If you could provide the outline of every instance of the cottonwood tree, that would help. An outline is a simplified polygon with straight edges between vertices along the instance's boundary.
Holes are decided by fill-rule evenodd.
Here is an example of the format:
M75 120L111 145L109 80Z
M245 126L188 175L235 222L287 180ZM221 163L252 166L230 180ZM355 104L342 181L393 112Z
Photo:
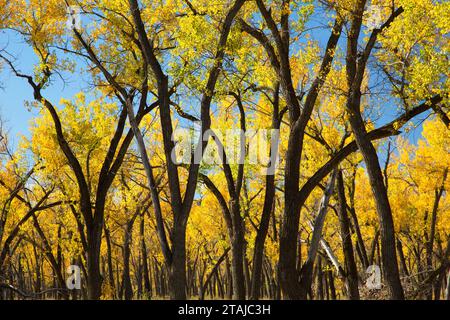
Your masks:
M1 48L2 68L25 81L35 100L26 106L40 112L31 125L31 138L21 138L16 151L1 148L0 200L3 205L0 251L5 278L1 288L9 290L8 298L162 298L250 298L323 299L406 298L442 299L445 293L450 251L446 213L448 206L448 52L448 4L431 0L365 1L359 0L319 1L258 0L254 1L163 1L131 0L27 1L6 2L0 9L2 34L19 39L36 57L31 67L24 64L12 41ZM246 158L248 139L239 139L243 163L212 166L201 162L212 147L226 142L204 134L230 128L279 130L279 141L270 141L279 147L280 168L273 175L261 176L262 164L250 164ZM192 126L192 122L200 123L186 165L172 160L177 128ZM64 268L73 264L80 265L83 278L81 293L64 294ZM375 263L383 270L386 287L371 293L362 285L367 267ZM59 83L71 87L75 75L84 91L61 101L57 91ZM83 23L66 28L68 4L79 6ZM408 131L422 132L416 147Z

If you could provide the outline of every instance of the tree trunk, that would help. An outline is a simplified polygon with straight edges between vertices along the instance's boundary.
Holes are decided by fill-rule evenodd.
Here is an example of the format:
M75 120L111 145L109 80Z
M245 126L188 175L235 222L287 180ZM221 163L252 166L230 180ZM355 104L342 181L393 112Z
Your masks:
M260 295L261 279L263 267L264 247L269 225L271 212L273 208L274 197L275 193L274 180L274 175L266 177L266 191L263 210L261 217L260 225L255 239L253 255L253 264L251 284L251 288L250 299L254 300L258 300Z
M231 209L233 229L232 234L232 244L231 248L232 254L232 259L231 263L232 265L233 289L233 299L238 300L245 300L245 285L244 262L244 253L245 242L243 228L243 223L242 218L240 214L240 207L238 201L231 201Z
M203 282L203 274L200 278L200 283L199 285L201 289L200 298L200 300L204 300L204 294L207 286L211 280L215 273L219 278L219 268L222 262L225 260L227 261L227 269L229 268L228 265L228 254L231 248L227 248L222 255L217 261L209 275L207 277L204 283ZM224 289L221 289L222 293L223 293ZM232 295L231 293L230 298Z
M288 143L288 148L286 153L285 178L285 187L284 212L280 231L279 264L279 271L280 283L285 299L298 300L302 298L300 294L300 288L298 280L298 274L296 266L297 258L297 238L300 215L300 205L298 199L300 161L303 141L303 137L301 133L296 131L290 132Z
M261 290L261 280L263 267L264 247L269 228L271 215L274 213L275 201L275 174L269 174L266 176L265 187L265 194L263 208L261 216L261 220L254 243L252 276L251 281L250 299L258 301ZM273 106L272 124L272 128L278 131L280 127L279 112L279 82L275 86ZM279 142L277 137L272 137L271 142L270 155L269 155L272 167L274 165L277 155ZM276 227L274 223L274 234L276 231Z
M358 219L354 208L350 208L350 214L352 219L353 225L357 238L356 242L359 255L360 255L360 259L364 269L368 268L370 264L365 245L361 232Z
M231 300L233 297L233 280L230 263L230 260L227 255L226 258L226 270L227 282L228 286L227 287L227 293L226 295L228 300Z
M432 212L430 226L430 234L427 242L426 243L426 254L427 272L431 272L433 269L433 250L436 234L436 227L437 219L439 208L440 201L445 190L445 182L447 178L448 172L448 168L444 172L441 186L435 191L435 197ZM430 286L426 293L427 299L432 301L432 287Z
M323 278L322 263L322 259L320 255L317 260L316 270L317 274L317 293L316 295L318 300L324 300L324 295Z
M447 284L445 296L446 300L449 300L450 302L450 272L449 270L447 280Z
M327 272L328 276L328 280L330 291L330 296L331 300L336 300L337 298L336 294L336 290L335 286L334 279L333 271L330 270Z
M186 249L185 245L186 239L185 237L186 233L186 225L182 222L176 220L174 223L173 233L172 248L172 258L171 262L168 266L169 272L169 291L170 299L175 300L186 300L186 268L185 264L186 258Z
M401 239L397 239L397 249L400 261L400 264L402 272L405 276L409 276L408 267L407 269L406 260L403 251L403 246L401 241L399 240Z
M395 232L391 209L385 184L377 153L367 133L361 113L361 90L367 63L376 40L378 34L381 30L374 31L361 56L359 55L358 48L359 44L358 40L361 32L366 2L365 0L358 0L355 4L354 13L351 19L351 25L348 31L346 62L346 66L347 84L349 89L346 107L349 117L349 121L358 147L363 156L377 210L380 227L381 244L384 275L391 294L391 299L404 300L404 294L400 279L396 254L395 237ZM400 7L389 19L393 19L404 10ZM383 28L388 27L390 23L383 25Z
M358 286L358 273L356 263L354 257L353 247L351 239L350 227L350 223L346 209L347 205L345 195L344 181L343 178L342 171L339 170L337 180L337 187L339 203L339 210L338 210L341 234L343 251L344 255L346 270L346 285L348 293L348 298L351 300L359 300L360 298Z
M130 271L130 254L131 232L126 228L124 237L123 252L123 262L122 285L122 290L124 294L124 299L127 300L131 300L133 296L133 291L131 282Z
M87 226L87 272L88 280L87 278L88 300L98 300L101 296L102 277L100 271L100 251L101 241L102 225L102 221L95 221L93 226Z
M391 298L397 300L404 300L404 294L400 279L397 261L395 239L395 232L391 210L386 189L383 181L383 177L376 151L371 142L367 137L363 120L359 112L353 112L350 116L350 121L359 149L363 155L377 209L380 227L382 258L385 279L391 294ZM352 108L353 111L358 109Z
M140 233L142 261L143 276L144 286L144 290L143 295L145 299L150 299L152 294L152 289L149 274L148 258L146 245L145 240L145 218L144 220L145 215L145 211L141 214L140 229Z
M112 253L111 242L110 233L105 224L104 229L106 242L107 248L107 254L108 274L109 284L113 293L113 295L115 295L115 291L114 274L112 259Z
M316 258L319 248L320 243L322 238L322 232L324 224L328 210L328 204L334 189L337 174L337 170L334 170L330 178L326 188L319 207L319 211L313 225L311 225L313 232L306 262L302 267L300 271L300 290L298 294L301 299L307 299L307 293L310 291L313 280L313 269Z

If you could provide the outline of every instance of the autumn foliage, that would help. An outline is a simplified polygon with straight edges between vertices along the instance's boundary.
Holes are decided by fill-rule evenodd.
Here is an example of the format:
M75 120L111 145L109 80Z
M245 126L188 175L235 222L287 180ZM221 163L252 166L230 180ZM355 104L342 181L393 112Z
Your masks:
M337 0L333 1L291 0L0 0L1 74L6 94L10 77L21 79L21 90L32 93L33 99L13 108L28 108L33 114L26 135L13 137L7 132L15 123L0 121L0 299L450 299L450 99L450 2L433 0ZM258 132L279 132L278 136L266 135L255 162L250 146ZM80 271L80 288L74 290L67 284L75 278L67 271L73 265ZM217 134L235 129L246 133L233 140ZM188 132L192 143L179 153L187 138L176 133ZM225 158L242 161L220 161L219 151L224 144ZM174 162L174 151L189 161ZM30 51L32 61L21 56L21 49ZM61 88L66 86L76 93L68 97ZM266 170L277 160L274 175ZM228 150L232 144L240 152L233 154Z

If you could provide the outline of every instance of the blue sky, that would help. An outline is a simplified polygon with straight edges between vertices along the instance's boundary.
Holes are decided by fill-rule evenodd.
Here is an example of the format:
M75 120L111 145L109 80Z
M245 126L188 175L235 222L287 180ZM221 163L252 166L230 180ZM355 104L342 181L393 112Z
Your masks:
M12 73L7 65L3 65L0 80L1 87L0 92L0 115L6 122L6 126L10 131L10 139L17 143L17 136L21 134L28 134L28 123L35 112L28 112L24 105L24 101L32 99L32 91L24 79L19 79ZM3 47L7 46L7 50L10 51L10 48L14 48L14 59L17 60L16 66L24 73L31 73L34 60L34 55L32 51L26 48L28 47L20 42L18 38L11 32L2 32L0 44Z
M38 114L38 110L34 109L28 111L23 102L33 100L32 91L26 80L18 78L10 71L8 66L4 65L0 73L0 115L6 122L6 126L9 130L10 139L13 145L17 145L21 135L29 136L30 120ZM0 34L0 48L7 48L8 52L14 55L15 62L17 69L26 74L33 74L33 66L36 61L35 55L28 45L24 43L16 33L11 31L7 31ZM86 90L86 82L82 79L80 75L75 74L73 75L63 75L67 76L65 83L57 77L53 77L53 82L44 92L45 96L57 106L61 98L71 99L76 93L82 90ZM380 118L377 122L377 125L382 125L387 122L392 120L398 112L394 104L389 103L383 107ZM324 47L329 35L329 30L320 30L311 35ZM418 128L406 134L411 141L416 142L421 135L421 125ZM317 24L323 22L317 21L317 15L312 23ZM424 115L417 118L423 119Z
M0 115L6 123L6 126L9 130L9 137L13 145L17 145L21 135L29 136L29 128L31 119L39 114L37 109L28 110L24 103L27 101L33 101L33 91L25 79L19 78L15 76L7 65L3 65L0 74ZM15 33L10 31L0 33L0 47L5 48L13 57L15 67L22 73L32 75L33 73L33 67L37 61L34 53L27 44L22 41ZM70 99L76 93L82 90L85 85L76 75L65 75L65 83L58 77L53 77L51 85L43 91L46 97L55 104L58 104L61 98Z

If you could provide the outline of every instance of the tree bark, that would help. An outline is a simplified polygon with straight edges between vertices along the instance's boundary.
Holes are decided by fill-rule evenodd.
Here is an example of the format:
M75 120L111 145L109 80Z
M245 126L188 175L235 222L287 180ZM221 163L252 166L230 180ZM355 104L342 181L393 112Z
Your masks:
M447 178L448 173L448 169L445 169L444 172L442 182L440 187L435 191L435 195L431 217L430 226L430 232L428 238L428 240L425 245L426 252L426 256L427 272L433 271L433 251L436 234L436 226L438 213L439 209L439 205L442 197L445 190L445 182ZM426 293L427 300L432 300L432 286L430 286Z
M170 297L175 300L186 300L186 256L185 239L187 222L194 198L197 183L200 161L208 142L203 139L211 124L210 107L218 78L220 74L225 52L226 45L233 21L245 0L236 0L229 10L223 23L214 63L210 70L204 94L201 101L201 119L202 123L201 136L195 152L195 158L200 155L199 159L194 159L189 168L189 174L184 199L182 198L177 165L172 158L172 153L174 146L172 139L173 130L170 109L170 97L168 85L168 77L164 72L162 67L155 54L153 46L150 41L145 28L137 0L129 0L129 6L139 40L145 60L153 72L155 78L160 104L160 116L166 165L167 171L172 212L174 217L172 233L172 247L171 252L166 239L162 241L162 235L160 239L169 273ZM143 139L138 139L140 132L137 126L133 125L136 138L140 147L140 152L145 165L150 166L148 160ZM133 114L132 106L128 106L128 113L131 124ZM158 228L160 235L164 232L164 226L160 224ZM154 205L160 200L156 197L152 196ZM147 173L147 180L151 185L151 176ZM161 215L156 213L161 217L157 220L162 220Z
M402 241L401 243L400 239L397 239L397 249L400 261L400 264L402 272L405 276L409 276L408 268L406 264L406 260L404 255Z
M360 150L363 155L377 209L380 227L381 244L383 267L386 281L391 293L391 297L396 300L403 300L404 296L399 274L397 261L395 241L395 232L391 209L388 198L387 192L383 182L383 177L376 151L371 142L367 139L366 134L365 126L358 108L352 107L353 112L350 116L350 122L358 145Z
M447 283L446 291L445 295L447 301L448 299L450 302L450 271L448 272Z
M114 274L112 259L112 254L111 241L109 229L107 228L105 223L104 228L105 236L107 248L107 255L108 275L109 283L111 290L113 293L113 295L115 295L115 291Z
M332 174L330 178L321 201L318 213L313 225L312 224L313 232L307 258L305 263L302 267L300 271L300 280L299 284L300 290L298 294L301 299L306 299L311 287L313 279L313 268L319 248L320 243L322 236L322 232L324 224L328 210L328 204L334 189L337 173L336 169Z
M351 239L350 224L349 218L347 212L347 206L345 194L344 182L343 178L342 171L339 171L337 178L337 189L339 204L339 208L338 212L340 225L342 244L345 262L346 284L348 295L349 300L359 300L360 298L358 284L358 273L354 255L353 247Z
M241 218L239 204L235 202L231 202L231 207L233 226L232 245L231 249L232 253L232 267L233 285L234 291L233 298L237 300L245 300L246 296L245 284L244 261L244 249L245 243L242 216Z
M378 34L385 28L389 27L390 23L404 10L400 8L396 11L380 29L376 29L371 35L362 55L358 58L358 41L361 31L362 22L366 0L358 0L356 4L355 11L351 21L351 26L348 34L346 63L347 81L349 90L346 108L349 115L349 119L356 142L363 156L376 205L380 227L383 268L386 281L391 294L391 299L404 300L404 294L400 279L396 254L395 237L395 232L392 215L386 188L383 181L383 176L376 150L368 137L365 125L361 113L361 89L368 60L376 40Z
M254 244L253 259L253 265L251 282L250 299L254 300L258 300L261 292L261 280L263 267L264 247L269 228L271 216L274 210L275 194L275 174L269 174L266 176L265 187L266 187L263 208L259 228L258 228ZM279 83L275 87L273 107L274 107L272 118L272 129L279 130L281 121L280 122L279 105ZM270 157L271 165L274 165L278 150L278 137L272 137ZM276 226L273 226L275 231Z
M142 261L144 288L143 295L145 299L150 299L152 295L152 288L149 273L148 259L146 243L145 242L145 213L144 211L141 215L140 226L140 246L142 257Z
M227 248L222 255L217 261L210 273L207 277L204 283L200 283L201 290L200 299L201 300L205 299L204 298L204 294L206 290L206 288L214 274L217 273L219 268L223 261L228 259L228 254L230 250L230 248Z

